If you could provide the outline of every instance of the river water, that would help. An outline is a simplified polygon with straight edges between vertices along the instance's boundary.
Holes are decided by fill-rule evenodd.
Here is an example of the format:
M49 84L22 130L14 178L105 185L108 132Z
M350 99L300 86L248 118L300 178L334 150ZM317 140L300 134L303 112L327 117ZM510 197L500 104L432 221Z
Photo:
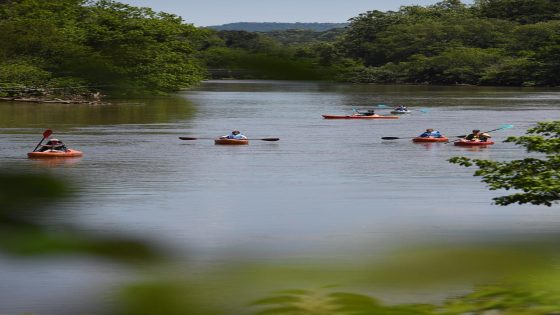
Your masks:
M417 86L380 86L274 81L210 81L170 98L118 101L106 106L0 103L0 154L3 169L17 167L26 172L50 172L71 180L79 188L77 196L58 205L57 215L49 220L53 226L71 222L86 230L101 233L115 230L158 242L174 249L175 254L210 264L234 257L254 261L298 258L337 260L367 248L372 255L379 249L421 239L461 240L467 238L498 238L510 235L536 235L556 231L560 225L560 207L513 206L503 207L492 205L492 198L501 193L489 191L468 169L445 162L448 158L459 155L477 158L504 160L522 158L526 154L520 147L499 142L509 136L521 135L538 121L560 119L560 90L524 88L433 87ZM0 264L0 312L38 311L55 296L62 296L70 290L86 290L83 279L111 277L110 269L88 261L42 261L24 264L5 257ZM465 134L472 129L490 130L511 123L514 128L492 133L497 145L482 149L459 148L449 144L413 144L409 139L382 141L383 136L412 137L429 128L434 128L449 136ZM33 161L25 158L48 127L70 147L83 151L85 156L79 160ZM416 111L397 120L323 120L321 114L350 114L353 108L367 109L376 104L405 104ZM279 142L253 141L247 146L215 146L211 138L228 133L237 128L252 139L279 137ZM179 136L207 138L194 141L180 141Z

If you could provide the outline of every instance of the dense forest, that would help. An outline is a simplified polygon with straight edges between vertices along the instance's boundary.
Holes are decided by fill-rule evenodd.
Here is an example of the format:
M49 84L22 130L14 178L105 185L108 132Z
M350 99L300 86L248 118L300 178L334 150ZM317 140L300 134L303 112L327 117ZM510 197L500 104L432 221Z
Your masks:
M414 6L401 8L398 12L388 12L370 11L352 19L347 31L335 44L340 55L359 61L360 65L347 79L362 82L453 84L519 85L559 85L560 79L560 0L477 0L474 5L467 7L458 0L447 0L425 8Z
M348 27L319 31L300 29L261 32L216 30L195 27L172 14L155 12L148 8L139 8L108 0L1 0L0 8L0 96L11 96L31 91L43 95L90 93L96 90L111 94L166 93L191 86L206 78L312 79L367 83L503 85L508 86L560 86L560 0L478 0L472 5L466 5L458 0L446 0L430 6L403 6L397 11L368 11L350 19Z
M254 34L250 35L241 33L217 34L222 38L227 38L228 48L242 48L253 55L279 56L282 64L292 62L305 65L305 71L295 72L295 77L321 78L331 80L366 83L502 85L507 86L559 86L560 79L560 0L478 0L470 7L457 0L445 0L430 7L406 6L395 12L369 11L351 19L346 29L309 34L293 31ZM270 41L277 45L274 49L269 45L263 45L261 49L256 49L256 41L263 43ZM269 77L270 73L261 73L259 77ZM252 36L248 42L247 36Z

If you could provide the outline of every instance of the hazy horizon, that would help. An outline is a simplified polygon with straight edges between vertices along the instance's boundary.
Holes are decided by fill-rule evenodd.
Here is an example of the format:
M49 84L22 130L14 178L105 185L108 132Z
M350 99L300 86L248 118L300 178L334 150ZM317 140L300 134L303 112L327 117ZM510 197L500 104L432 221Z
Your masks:
M367 11L376 10L384 11L395 10L404 5L418 5L425 6L434 4L441 1L431 0L375 0L371 1L361 0L348 0L343 2L331 0L311 0L303 1L297 0L269 1L239 0L234 2L223 0L207 0L203 2L191 0L160 0L156 2L148 0L121 0L120 2L136 6L149 7L155 10L175 14L182 17L187 23L191 23L197 26L209 26L240 22L314 23L345 23L349 19ZM474 0L464 0L464 4L472 4Z

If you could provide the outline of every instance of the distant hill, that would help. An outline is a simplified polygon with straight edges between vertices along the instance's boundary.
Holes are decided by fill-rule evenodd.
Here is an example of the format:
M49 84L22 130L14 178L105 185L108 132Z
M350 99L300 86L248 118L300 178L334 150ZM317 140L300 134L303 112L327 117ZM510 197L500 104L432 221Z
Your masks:
M237 31L260 32L280 31L285 30L291 30L295 29L300 30L308 30L321 32L337 28L342 28L347 27L348 23L292 23L266 22L239 22L237 23L231 23L222 25L210 26L208 28L219 30Z

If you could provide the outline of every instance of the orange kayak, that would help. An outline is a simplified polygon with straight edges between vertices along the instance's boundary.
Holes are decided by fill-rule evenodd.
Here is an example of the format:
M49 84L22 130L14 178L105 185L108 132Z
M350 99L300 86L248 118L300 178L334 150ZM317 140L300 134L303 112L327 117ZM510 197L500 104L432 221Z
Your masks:
M50 150L49 150L41 152L31 152L27 154L29 158L59 158L76 157L80 157L84 154L80 151L75 150L71 149L66 150L68 151Z
M326 119L375 119L397 119L400 117L398 116L387 116L375 114L373 115L325 115L321 115Z
M435 138L433 137L417 137L412 139L412 141L416 143L435 142L447 142L450 140L446 137Z
M214 141L216 145L247 145L249 144L249 140L233 139L215 139Z
M475 141L465 140L461 140L454 143L457 146L483 146L492 145L495 143L492 141Z

